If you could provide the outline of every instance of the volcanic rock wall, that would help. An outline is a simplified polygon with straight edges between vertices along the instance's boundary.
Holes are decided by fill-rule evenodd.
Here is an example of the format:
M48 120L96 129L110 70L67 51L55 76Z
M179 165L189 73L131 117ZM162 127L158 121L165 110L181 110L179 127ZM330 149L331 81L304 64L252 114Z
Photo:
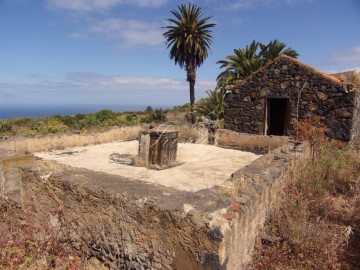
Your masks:
M351 132L353 128L353 117L357 109L356 98L360 91L353 89L353 85L342 84L340 80L320 72L292 58L283 56L276 59L259 70L243 81L237 86L225 97L226 105L224 114L225 122L225 128L239 132L264 135L266 131L266 114L267 100L271 98L284 98L289 100L289 115L287 116L288 127L285 135L291 135L295 137L297 122L318 115L327 128L327 134L330 138L347 141L351 140Z

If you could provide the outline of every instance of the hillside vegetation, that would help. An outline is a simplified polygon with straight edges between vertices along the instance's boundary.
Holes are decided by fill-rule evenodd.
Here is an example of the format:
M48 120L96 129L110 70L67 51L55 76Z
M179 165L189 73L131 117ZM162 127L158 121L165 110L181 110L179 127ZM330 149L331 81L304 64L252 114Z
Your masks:
M149 107L143 112L129 112L117 113L110 110L102 110L95 113L86 114L66 115L45 116L34 118L16 118L0 120L0 136L23 136L28 137L58 133L76 133L99 132L106 130L113 126L130 126L144 123L159 122L165 121L166 114L168 110L158 109L153 109Z

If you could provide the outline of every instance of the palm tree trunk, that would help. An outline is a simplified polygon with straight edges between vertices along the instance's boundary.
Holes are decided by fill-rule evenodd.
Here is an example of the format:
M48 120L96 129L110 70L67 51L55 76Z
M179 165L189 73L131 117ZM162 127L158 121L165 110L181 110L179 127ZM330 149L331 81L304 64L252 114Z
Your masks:
M186 69L187 71L187 81L189 82L190 98L190 102L191 120L192 124L195 124L196 120L196 118L194 110L195 96L195 86L196 74L195 61L195 57L193 56L194 57L190 57L189 61L188 61Z
M189 80L190 96L190 104L191 116L191 120L192 124L195 124L196 120L194 109L195 97L195 82L196 81L192 80L190 82Z

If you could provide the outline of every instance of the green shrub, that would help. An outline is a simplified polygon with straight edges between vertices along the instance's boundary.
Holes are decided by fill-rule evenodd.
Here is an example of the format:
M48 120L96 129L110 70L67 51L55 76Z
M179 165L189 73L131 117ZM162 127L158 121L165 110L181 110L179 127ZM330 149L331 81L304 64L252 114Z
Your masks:
M127 115L126 114L125 123L127 125L135 125L140 123L140 119L138 115L136 113L132 113Z
M39 134L41 135L45 135L51 133L55 133L64 132L69 128L64 123L59 120L55 118L48 118L43 120L42 120L35 123L31 128L31 130L35 131L35 135Z
M100 122L98 123L103 123L107 122L110 123L115 122L116 118L116 115L113 111L109 110L102 110L100 111L95 113L96 119Z
M69 115L55 115L54 118L60 121L64 124L69 127L76 128L79 126L79 122L78 119L73 116Z
M10 121L8 120L0 120L0 133L3 134L4 134L11 131L12 127L12 125Z
M86 114L84 118L80 120L80 127L82 128L86 127L85 128L97 125L99 124L99 120L97 119L96 115L92 114Z

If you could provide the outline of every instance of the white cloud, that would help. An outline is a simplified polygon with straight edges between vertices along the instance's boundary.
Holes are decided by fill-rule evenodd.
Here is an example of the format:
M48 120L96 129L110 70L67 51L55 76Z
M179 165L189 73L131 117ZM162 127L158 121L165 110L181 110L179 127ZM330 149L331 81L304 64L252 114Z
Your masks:
M154 23L147 22L136 20L131 20L117 19L111 18L106 20L95 23L90 29L89 32L105 36L112 39L116 39L121 42L122 46L127 47L146 45L155 46L159 45L163 43L162 31L160 26Z
M81 12L94 12L109 9L119 5L126 4L133 5L141 7L156 7L165 4L167 0L46 0L50 8Z
M0 99L2 104L26 104L30 103L37 104L107 104L150 105L164 105L168 106L179 105L189 102L188 87L188 83L185 79L181 80L172 78L164 77L125 76L117 75L106 75L88 72L75 72L67 74L65 82L50 82L46 81L35 83L0 83ZM211 80L203 80L199 79L196 83L196 97L199 99L206 96L205 91L215 87L216 82Z
M360 45L359 47L355 47L343 52L335 52L330 55L330 57L332 60L338 64L346 65L347 64L356 64L360 63Z
M168 0L128 0L130 1L125 1L127 2L135 4L138 6L143 7L155 7L164 5L167 1Z
M71 82L85 86L100 88L110 90L116 89L137 90L143 89L154 91L160 91L164 90L169 91L180 91L187 90L188 84L185 80L181 80L164 77L154 77L132 76L126 76L114 75L114 76L98 74L99 73L83 72L75 72L67 75L67 79ZM205 80L199 80L196 84L199 89L203 91L214 88L216 84L215 81Z
M113 7L123 2L123 0L47 0L48 3L51 8L56 8L68 10L73 11L92 11L108 9Z
M248 9L255 8L253 7L264 5L262 6L280 5L284 5L284 4L288 5L292 5L297 4L303 2L311 2L314 0L235 0L230 2L232 3L228 3L226 0L222 1L224 2L223 8L227 10L233 10Z

